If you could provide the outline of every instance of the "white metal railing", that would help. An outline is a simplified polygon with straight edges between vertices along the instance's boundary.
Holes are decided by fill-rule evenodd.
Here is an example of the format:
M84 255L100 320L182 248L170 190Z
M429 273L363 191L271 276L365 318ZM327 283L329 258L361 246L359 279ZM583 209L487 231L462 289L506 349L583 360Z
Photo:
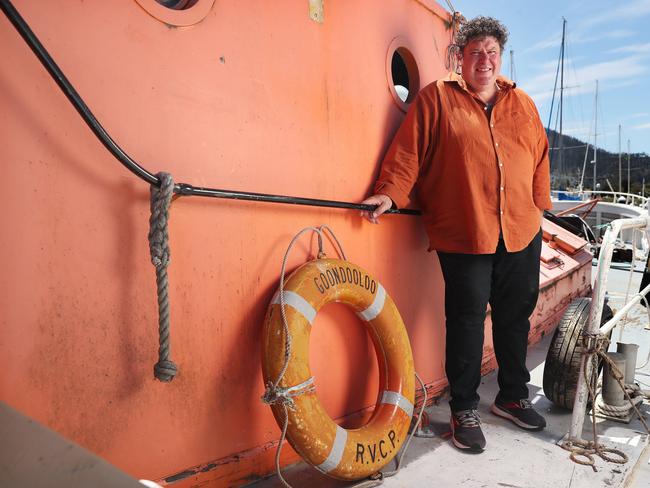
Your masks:
M602 191L561 191L555 190L550 192L553 199L561 200L560 194L566 195L572 197L577 197L579 201L584 201L595 198L600 198L604 201L615 203L622 203L641 208L647 208L648 197L636 194L622 192ZM618 202L622 197L625 202Z
M637 229L645 231L647 236L650 226L650 215L641 217L620 219L612 221L604 236L601 246L593 289L589 317L583 334L606 334L611 331L633 306L637 305L650 290L650 284L642 290L633 296L610 320L601 326L600 321L604 306L608 274L616 241L621 231L628 229ZM583 426L588 398L588 390L585 377L591 377L592 362L588 360L583 350L569 435L569 440L580 440ZM631 266L634 267L634 260Z

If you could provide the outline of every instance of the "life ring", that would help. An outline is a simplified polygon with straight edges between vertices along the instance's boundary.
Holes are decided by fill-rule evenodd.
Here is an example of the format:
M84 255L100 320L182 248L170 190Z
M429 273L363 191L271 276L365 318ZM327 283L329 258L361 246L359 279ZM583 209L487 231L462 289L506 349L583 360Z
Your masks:
M286 371L279 386L285 388L308 384L312 376L309 365L309 342L311 327L318 311L326 304L334 301L346 304L354 309L371 335L377 356L380 371L378 400L369 422L361 428L347 430L337 425L325 411L313 388L293 398L293 408L287 408L288 416L287 438L294 449L308 462L322 472L332 477L347 480L361 479L377 472L396 455L407 435L413 411L415 387L413 358L408 335L396 305L377 281L361 268L347 261L332 259L320 259L303 264L288 279L284 288L285 313L291 342L291 352ZM284 365L285 339L278 291L269 305L264 325L263 344L263 374L265 383L276 381ZM272 412L281 428L284 422L284 408L278 404L271 404Z

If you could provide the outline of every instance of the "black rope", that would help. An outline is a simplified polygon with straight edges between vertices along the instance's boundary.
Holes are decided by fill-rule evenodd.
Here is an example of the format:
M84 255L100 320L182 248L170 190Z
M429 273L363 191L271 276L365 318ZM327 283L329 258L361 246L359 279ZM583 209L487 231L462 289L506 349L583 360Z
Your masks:
M161 182L158 177L143 167L134 160L113 140L88 107L70 82L58 66L26 22L14 7L10 0L0 0L0 8L22 37L95 135L115 158L134 174L151 185L160 186ZM174 193L186 196L199 196L261 202L291 204L368 211L374 210L377 206L330 200L277 195L199 187L184 183L179 183L174 186ZM390 209L385 213L405 215L421 215L421 211L410 209Z
M156 175L162 184L159 188L151 184L151 203L150 229L148 235L151 258L152 263L156 270L156 275L159 321L159 360L154 366L154 377L163 382L170 382L177 373L177 366L170 358L170 307L168 291L168 276L167 269L170 259L170 252L168 231L169 209L172 199L174 183L171 174L161 172Z

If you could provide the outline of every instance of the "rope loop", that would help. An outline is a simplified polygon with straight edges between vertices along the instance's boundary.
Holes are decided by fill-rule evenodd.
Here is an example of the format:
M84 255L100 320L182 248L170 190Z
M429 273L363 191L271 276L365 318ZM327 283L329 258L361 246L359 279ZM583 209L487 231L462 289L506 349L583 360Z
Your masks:
M267 382L265 393L261 396L261 401L267 405L282 404L293 410L296 407L293 398L303 394L315 391L314 378L313 376L305 381L295 386L283 388L276 385L272 382Z
M583 343L583 347L586 354L590 356L596 354L602 356L608 348L610 343L609 339L606 335L598 333L591 333L583 332L582 335Z
M610 416L624 417L633 409L648 433L650 432L646 423L636 406L643 401L641 397L636 398L640 389L635 385L624 385L624 375L607 354L610 342L608 337L600 333L588 333L582 332L583 349L586 363L590 362L593 368L597 371L599 358L608 365L610 373L622 389L629 404L622 407L610 406L597 401L597 391L598 375L593 375L589 379L587 372L588 368L584 367L584 378L592 405L591 417L593 441L576 440L566 441L561 444L562 448L570 451L570 459L577 464L590 466L596 471L594 455L598 456L605 461L617 464L625 464L629 459L627 455L619 449L611 448L599 444L596 425L596 413L597 409Z
M160 188L152 184L150 188L151 199L150 204L151 214L150 218L149 243L152 264L157 268L166 267L170 260L170 255L168 231L169 208L173 194L174 182L171 174L162 172L157 174L160 184Z
M587 466L591 466L594 471L596 471L594 454L609 462L617 464L624 464L628 462L629 458L625 453L618 449L605 447L593 441L574 440L563 442L560 446L564 449L570 452L570 459L575 463ZM585 458L586 460L580 459Z
M163 382L169 382L176 376L178 369L176 365L170 358L170 307L168 291L168 282L167 267L170 261L170 252L168 230L169 211L174 189L174 182L172 177L169 173L159 172L157 176L161 186L151 185L150 192L151 197L150 202L151 215L149 220L150 226L148 235L151 261L156 270L156 276L159 323L159 358L154 368L154 377Z

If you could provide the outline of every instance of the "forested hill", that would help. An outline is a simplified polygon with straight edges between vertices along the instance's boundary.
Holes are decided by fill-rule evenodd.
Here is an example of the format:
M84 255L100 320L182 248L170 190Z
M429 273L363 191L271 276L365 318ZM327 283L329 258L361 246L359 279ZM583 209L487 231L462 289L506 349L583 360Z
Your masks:
M560 139L559 134L552 130L548 133L550 149L552 181L552 189L576 188L579 184L585 158L586 142L577 139L570 136L563 136L563 161L561 165L559 154ZM608 179L614 189L618 192L619 164L619 154L606 151L599 148L597 152L597 182L600 186L600 190L609 191ZM632 193L640 193L644 177L646 186L645 195L649 195L650 183L650 155L643 153L630 153L630 176ZM583 189L593 189L593 174L594 166L590 163L594 158L594 148L590 144L586 162ZM621 175L623 190L627 189L627 167L628 155L624 151L621 157Z

